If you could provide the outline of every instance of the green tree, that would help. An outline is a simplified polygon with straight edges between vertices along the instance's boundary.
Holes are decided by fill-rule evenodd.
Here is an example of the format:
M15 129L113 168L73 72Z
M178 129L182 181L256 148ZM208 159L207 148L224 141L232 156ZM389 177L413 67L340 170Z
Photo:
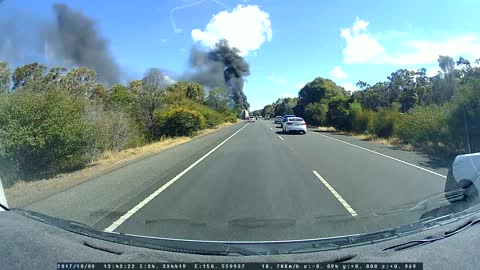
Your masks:
M166 89L167 99L167 103L172 104L181 100L187 98L199 103L203 103L205 100L205 92L202 86L197 83L187 82L177 82L165 88Z
M216 88L208 92L210 93L208 95L208 96L206 100L206 105L211 108L217 111L221 112L226 111L228 110L228 106L229 98L225 90L221 88Z
M323 103L317 103L319 102L315 103L312 103L308 104L305 108L305 120L309 123L313 124L314 125L324 125L327 123L328 105Z
M426 75L426 68L422 68L417 70L415 74L415 90L418 96L418 104L421 105L426 105L431 104L433 100L432 97L432 82Z
M10 69L8 63L0 61L0 94L1 94L9 92L10 88Z
M346 94L344 89L335 84L332 80L318 77L312 81L308 83L299 91L298 98L298 102L294 109L295 114L300 116L304 116L304 111L306 106L310 103L317 103L323 100L328 100L333 97L339 96L340 97L344 97Z
M414 76L415 72L405 69L400 69L390 74L392 75L386 78L389 80L387 87L387 96L389 103L397 102L400 101L401 96L404 91L414 91L415 85Z
M43 65L38 63L31 63L33 64L29 64L16 68L12 75L13 87L14 90L22 87L29 82L33 81L37 81L41 79L43 75L43 74L46 70L46 66Z
M433 83L434 81L433 90L433 97L434 101L438 104L443 104L443 103L451 100L455 93L457 88L457 83L455 78L456 76L455 67L455 63L453 59L449 56L444 56L440 55L438 59L439 66L441 70L438 75L434 77Z
M75 68L71 70L62 78L61 82L61 86L71 94L76 96L80 96L88 98L92 95L94 88L96 84L96 73L94 70L83 67Z
M277 115L293 114L294 113L293 109L296 105L297 103L297 99L295 98L284 98L277 101L277 106L276 104L274 114Z
M162 100L165 96L165 91L164 87L168 84L165 81L165 75L162 74L160 70L156 69L149 69L145 74L142 80L142 84L143 86L134 110L136 118L141 124L145 131L152 134L153 119L155 110L161 109L165 107Z
M347 98L341 97L334 97L329 100L328 106L328 123L333 126L339 129L347 129L347 130L351 129L351 123L349 120L349 103Z
M90 100L94 101L95 102L99 102L105 106L109 103L110 96L105 87L103 84L96 84L93 89L92 95L90 96Z
M110 95L109 102L110 106L111 106L117 109L122 109L127 112L129 112L132 110L132 106L135 99L135 96L129 92L129 90L126 86L119 84L114 84L110 89Z
M85 103L83 99L74 97L59 89L52 89L41 95L37 95L24 89L13 94L4 96L0 100L0 152L6 159L13 160L17 167L20 179L29 179L80 167L88 161L85 155L87 146L90 141L90 131L88 122L84 118Z
M418 95L414 88L408 88L402 91L400 98L401 108L402 113L403 112L406 112L411 109L417 104L418 100L419 100Z

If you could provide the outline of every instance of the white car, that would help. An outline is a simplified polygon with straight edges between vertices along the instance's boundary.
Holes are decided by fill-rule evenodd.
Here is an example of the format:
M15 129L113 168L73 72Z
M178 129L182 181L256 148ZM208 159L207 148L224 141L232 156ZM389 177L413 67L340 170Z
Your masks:
M307 129L306 123L303 118L297 117L288 117L282 126L284 133L295 132L299 132L306 135Z
M255 117L253 116L249 116L248 118L248 122L255 122Z
M449 170L445 186L445 194L448 200L451 202L461 199L474 200L478 198L478 190L480 190L480 153L458 155L455 159L450 170Z

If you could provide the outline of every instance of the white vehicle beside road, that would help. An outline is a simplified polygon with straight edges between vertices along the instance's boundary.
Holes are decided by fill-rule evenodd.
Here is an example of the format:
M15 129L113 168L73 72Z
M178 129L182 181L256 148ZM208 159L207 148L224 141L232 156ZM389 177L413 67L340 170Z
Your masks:
M284 133L297 132L299 132L306 135L307 129L306 123L303 118L297 117L287 117L285 122L283 124L282 128Z
M274 123L277 124L281 124L283 117L281 116L276 116L275 119Z
M445 193L447 198L450 202L460 199L473 200L478 198L478 190L480 190L480 153L458 155L453 162L452 166L448 173L445 188Z

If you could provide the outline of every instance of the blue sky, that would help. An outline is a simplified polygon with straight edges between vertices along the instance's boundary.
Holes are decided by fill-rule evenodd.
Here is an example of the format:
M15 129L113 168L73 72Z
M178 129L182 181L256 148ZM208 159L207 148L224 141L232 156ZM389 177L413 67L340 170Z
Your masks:
M480 58L480 37L477 13L480 8L480 1L442 0L432 1L380 1L376 0L360 1L291 1L269 0L234 1L218 0L185 0L95 1L19 1L5 0L2 8L18 8L46 20L53 18L52 3L61 2L95 19L102 36L109 40L111 52L119 64L131 74L139 77L147 68L157 67L179 74L186 68L190 48L197 42L203 46L209 46L219 35L227 38L231 44L240 48L250 66L251 74L247 79L244 90L253 109L259 109L281 97L296 96L302 85L318 76L327 77L348 89L354 90L355 84L359 79L371 83L384 80L393 71L400 68L416 69L425 66L430 73L436 73L436 59L439 54L447 54L457 58L461 55L472 60Z

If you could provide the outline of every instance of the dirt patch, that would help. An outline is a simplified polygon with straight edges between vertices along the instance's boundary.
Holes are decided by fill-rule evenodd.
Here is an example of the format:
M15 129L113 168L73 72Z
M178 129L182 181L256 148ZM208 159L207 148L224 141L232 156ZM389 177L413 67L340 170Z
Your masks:
M169 138L164 140L140 147L128 149L118 152L105 152L99 160L85 168L71 173L61 174L55 177L48 179L44 179L28 182L20 181L5 190L8 204L12 208L22 207L50 196L55 193L59 192L92 179L103 174L110 172L126 165L128 161L144 158L181 144L188 142L194 139L214 132L233 124L231 123L224 123L213 129L207 129L202 131L194 137L187 137Z

